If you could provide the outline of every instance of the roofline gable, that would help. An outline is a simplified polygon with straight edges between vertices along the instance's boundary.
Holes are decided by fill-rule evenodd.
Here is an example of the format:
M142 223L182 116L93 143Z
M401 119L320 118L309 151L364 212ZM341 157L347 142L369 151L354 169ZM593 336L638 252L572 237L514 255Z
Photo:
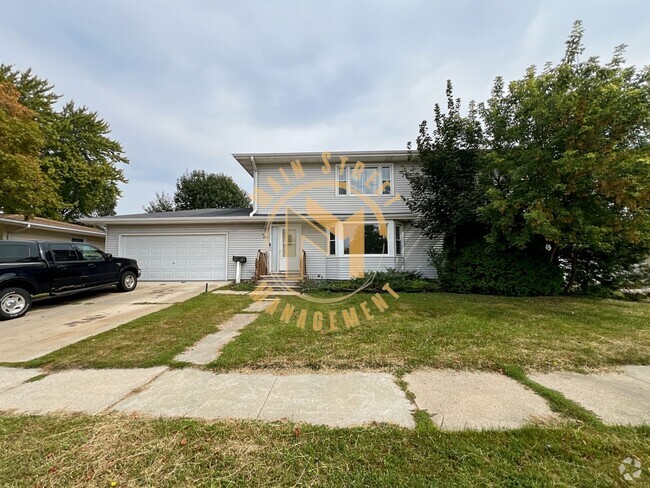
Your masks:
M255 165L274 164L288 164L292 161L300 160L302 164L321 164L325 156L331 164L341 162L341 158L346 158L352 162L360 161L370 163L385 162L408 161L410 155L417 155L417 152L406 150L379 150L377 151L339 151L307 152L267 153L232 153L233 158L252 176L254 175L254 169Z

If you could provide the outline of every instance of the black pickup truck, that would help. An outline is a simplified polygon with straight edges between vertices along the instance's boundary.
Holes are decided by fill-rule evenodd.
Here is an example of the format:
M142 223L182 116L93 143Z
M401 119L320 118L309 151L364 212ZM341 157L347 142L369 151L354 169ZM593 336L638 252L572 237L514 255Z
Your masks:
M59 295L117 284L119 290L127 292L135 290L140 273L136 260L114 257L88 244L80 243L27 241L0 241L0 320L14 319L23 315L31 308L32 296L42 294Z

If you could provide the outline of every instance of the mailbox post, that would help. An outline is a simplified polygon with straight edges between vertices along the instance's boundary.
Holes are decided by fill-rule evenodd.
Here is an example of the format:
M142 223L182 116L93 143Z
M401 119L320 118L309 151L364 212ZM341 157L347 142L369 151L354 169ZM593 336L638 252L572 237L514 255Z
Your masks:
M241 268L242 264L246 263L247 260L245 256L233 256L232 260L237 263L236 264L236 277L235 281L237 284L240 283L241 279Z

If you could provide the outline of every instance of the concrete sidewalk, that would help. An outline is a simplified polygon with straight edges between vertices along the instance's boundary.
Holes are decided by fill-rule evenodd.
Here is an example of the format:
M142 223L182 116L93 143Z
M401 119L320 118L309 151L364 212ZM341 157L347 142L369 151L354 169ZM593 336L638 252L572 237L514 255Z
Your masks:
M96 370L70 370L46 375L38 369L0 368L0 411L22 414L83 413L92 414L118 412L159 417L185 417L209 420L226 419L283 420L339 427L359 426L374 423L388 423L407 428L414 428L413 412L416 408L427 411L438 428L449 430L509 429L531 424L555 422L560 418L551 411L545 400L512 379L496 373L441 370L420 370L404 376L408 390L416 397L413 404L391 374L376 372L349 372L277 375L269 374L214 373L192 368L172 370L159 367L146 369ZM629 366L619 372L584 375L562 372L531 376L535 381L557 390L595 413L606 423L635 425L650 424L650 366Z
M158 417L186 417L210 420L221 419L242 419L287 420L339 427L347 427L384 422L410 428L414 427L411 404L389 374L356 372L329 374L305 374L281 376L269 374L217 374L190 368L179 370L159 368L124 370L74 370L55 373L33 382L28 380L39 375L39 370L16 370L0 368L0 382L6 389L0 393L0 411L24 414L81 413L94 414L114 411L141 414ZM16 371L26 372L18 377Z
M248 307L218 326L218 331L208 335L203 338L182 353L175 357L175 361L185 362L200 365L205 365L215 360L219 357L224 346L230 342L238 336L243 328L251 323L257 318L259 313L263 312L267 307L271 305L271 300L261 300L252 302Z
M568 372L558 372L530 375L531 379L547 387L560 392L566 397L580 404L597 415L604 423L612 425L621 424L630 424L635 425L650 424L650 366L627 366L616 372L600 373L588 375Z

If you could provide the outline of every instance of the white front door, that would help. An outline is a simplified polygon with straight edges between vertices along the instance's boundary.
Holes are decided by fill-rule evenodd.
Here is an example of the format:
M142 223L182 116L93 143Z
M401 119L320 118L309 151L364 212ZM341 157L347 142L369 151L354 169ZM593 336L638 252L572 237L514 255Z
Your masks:
M273 227L272 241L273 271L282 272L298 272L300 268L300 226L291 226L279 225Z

